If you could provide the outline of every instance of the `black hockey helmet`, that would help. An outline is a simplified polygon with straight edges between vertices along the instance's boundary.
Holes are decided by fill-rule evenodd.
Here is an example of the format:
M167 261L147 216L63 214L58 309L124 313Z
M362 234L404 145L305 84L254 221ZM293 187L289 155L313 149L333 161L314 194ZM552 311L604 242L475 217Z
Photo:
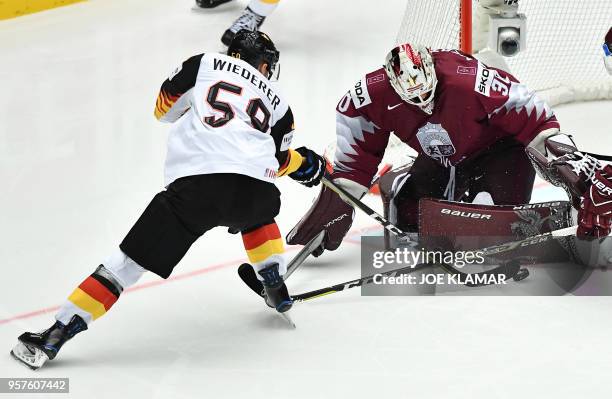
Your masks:
M227 55L244 60L257 69L263 63L268 64L268 78L272 77L279 59L279 52L268 35L259 31L253 31L242 29L236 33L228 48Z

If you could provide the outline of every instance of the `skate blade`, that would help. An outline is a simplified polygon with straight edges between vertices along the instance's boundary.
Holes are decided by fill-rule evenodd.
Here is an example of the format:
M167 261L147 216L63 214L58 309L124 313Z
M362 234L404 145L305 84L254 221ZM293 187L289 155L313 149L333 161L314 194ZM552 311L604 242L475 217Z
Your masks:
M36 370L40 368L49 358L44 352L37 348L33 347L29 347L22 343L23 342L19 342L10 352L13 357L20 362L31 369Z
M296 326L291 317L289 316L288 311L287 312L279 313L279 314L289 325L292 329L296 329Z

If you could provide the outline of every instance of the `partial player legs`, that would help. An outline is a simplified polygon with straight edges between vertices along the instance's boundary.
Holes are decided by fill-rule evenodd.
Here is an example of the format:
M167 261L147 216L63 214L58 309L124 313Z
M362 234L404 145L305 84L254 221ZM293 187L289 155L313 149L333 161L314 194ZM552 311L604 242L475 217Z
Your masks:
M57 313L55 324L41 333L26 332L19 337L17 346L10 353L21 362L34 369L41 367L46 361L55 357L63 345L76 334L87 329L89 324L105 314L115 303L125 289L135 284L146 271L150 271L164 278L168 277L193 243L208 230L217 226L225 226L244 231L245 243L250 259L261 271L260 275L271 291L270 298L276 298L273 306L283 312L291 306L281 277L287 269L282 254L283 246L278 229L273 221L280 209L280 193L274 184L235 174L212 174L186 177L175 181L165 190L156 195L115 252L73 291Z
M278 5L280 0L251 0L249 4L240 17L237 18L234 22L224 33L221 39L222 43L229 46L235 35L239 31L243 29L254 31L258 30L263 23L266 17L271 14Z
M257 277L263 283L266 293L266 303L280 312L285 312L291 308L292 303L282 276L287 272L286 262L283 256L284 250L283 241L278 227L274 221L260 225L244 230L242 234L244 246L251 264L255 270Z
M76 288L62 305L55 317L56 321L51 327L41 333L24 333L18 339L18 343L11 352L14 357L32 369L36 369L40 367L48 360L54 359L63 345L75 335L87 329L89 324L106 313L118 299L124 289L136 283L146 271L118 249L113 254Z

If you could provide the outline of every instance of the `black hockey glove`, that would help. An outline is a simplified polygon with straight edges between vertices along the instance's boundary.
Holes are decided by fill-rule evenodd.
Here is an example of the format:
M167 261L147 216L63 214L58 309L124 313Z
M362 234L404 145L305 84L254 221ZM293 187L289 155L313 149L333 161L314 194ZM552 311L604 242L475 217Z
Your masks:
M289 175L290 178L308 187L312 187L318 185L325 172L326 166L326 162L323 157L311 150L305 147L300 147L295 150L305 159L299 169Z

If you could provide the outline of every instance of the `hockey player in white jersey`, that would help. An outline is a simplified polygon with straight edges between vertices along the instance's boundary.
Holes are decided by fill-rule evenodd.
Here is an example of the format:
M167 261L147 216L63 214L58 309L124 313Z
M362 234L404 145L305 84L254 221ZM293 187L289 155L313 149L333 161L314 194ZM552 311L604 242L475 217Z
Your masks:
M60 308L51 327L40 333L23 333L10 354L34 370L55 357L64 343L107 312L125 289L133 285L148 270L166 279L194 242L207 231L220 225L241 232L248 257L267 293L267 303L281 313L286 311L293 305L282 277L286 270L281 234L274 220L280 209L280 193L273 183L276 177L286 175L307 186L317 185L325 169L325 160L307 148L290 149L294 126L293 115L282 95L269 79L275 68L279 54L270 38L261 32L239 31L229 48L227 54L202 54L189 58L162 85L155 108L155 115L160 121L173 123L169 137L165 170L166 189L156 195L116 250L88 277L76 288Z

